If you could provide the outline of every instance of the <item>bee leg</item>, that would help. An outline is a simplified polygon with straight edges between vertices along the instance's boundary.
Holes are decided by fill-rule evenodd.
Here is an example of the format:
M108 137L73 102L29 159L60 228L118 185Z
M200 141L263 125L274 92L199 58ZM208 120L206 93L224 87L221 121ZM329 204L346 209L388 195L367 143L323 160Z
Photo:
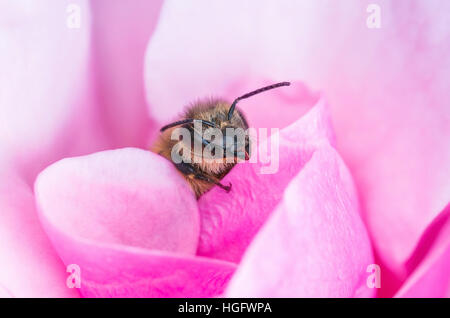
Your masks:
M230 184L227 186L224 185L219 182L220 183L215 184L217 185L226 191L227 193L231 191L232 185L232 183L228 183Z
M183 174L185 175L189 175L196 174L197 172L194 167L190 164L188 163L182 162L180 163L174 164L177 169Z
M212 183L218 186L227 192L227 193L230 192L232 185L230 182L228 186L224 185L217 180L213 180L215 179L201 174L196 174L193 176L197 179L202 180L207 182Z
M219 180L213 177L208 176L202 174L195 170L195 169L191 164L183 162L177 164L175 164L175 167L182 173L187 176L210 183L214 184L225 190L228 193L231 189L232 184L230 183L228 186L221 184Z

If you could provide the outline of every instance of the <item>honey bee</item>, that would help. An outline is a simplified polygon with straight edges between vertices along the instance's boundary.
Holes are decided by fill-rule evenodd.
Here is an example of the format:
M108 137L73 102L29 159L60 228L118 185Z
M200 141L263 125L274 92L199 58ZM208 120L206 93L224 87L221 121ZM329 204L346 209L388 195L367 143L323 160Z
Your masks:
M190 105L178 121L166 125L159 129L161 133L151 148L152 151L173 162L178 171L182 174L198 198L214 186L218 186L227 192L231 190L232 184L224 185L220 181L239 161L239 159L246 160L250 159L250 140L247 133L242 139L237 137L229 132L238 130L245 131L249 128L248 123L242 111L235 106L241 100L272 89L284 86L289 86L290 82L281 82L252 91L237 98L231 104L225 100L218 98L201 100ZM173 138L173 133L176 128L185 128L189 133L189 138ZM222 138L206 138L206 129L216 129ZM214 155L217 149L220 150L219 158L212 160L204 155L206 147ZM182 160L173 160L174 153L182 154ZM200 149L193 146L192 142L200 144Z

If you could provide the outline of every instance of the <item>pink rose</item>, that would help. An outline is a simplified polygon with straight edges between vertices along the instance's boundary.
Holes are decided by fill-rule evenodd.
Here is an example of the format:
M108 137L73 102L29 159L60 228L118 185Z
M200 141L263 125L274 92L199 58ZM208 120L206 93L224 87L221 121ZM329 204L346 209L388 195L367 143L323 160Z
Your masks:
M5 2L0 3L0 209L0 297L116 297L434 297L450 296L450 279L447 273L450 263L450 116L448 14L450 4L445 1L379 1L381 28L369 28L366 24L368 3L356 0L337 5L331 0L327 2L299 1L212 2L203 0L194 6L178 1L58 1L29 2ZM293 85L250 98L240 105L253 127L279 128L279 167L275 174L261 174L262 163L237 165L223 180L234 184L230 194L216 187L196 201L191 190L169 161L147 150L161 126L173 120L186 104L202 96L215 95L231 99L265 84L289 80ZM80 269L80 288L71 288L73 270Z

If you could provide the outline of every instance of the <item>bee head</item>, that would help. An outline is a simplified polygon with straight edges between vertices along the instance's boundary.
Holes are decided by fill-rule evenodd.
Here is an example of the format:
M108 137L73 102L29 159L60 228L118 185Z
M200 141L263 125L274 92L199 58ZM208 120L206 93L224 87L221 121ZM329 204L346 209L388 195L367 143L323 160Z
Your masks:
M228 120L228 115L230 107L230 103L221 99L207 99L196 102L186 110L185 117L194 119L183 124L182 127L188 129L191 133L191 145L199 141L204 147L208 147L212 155L220 157L222 156L215 151L220 148L223 157L228 156L238 157L245 159L249 159L249 139L247 135L248 124L243 114L237 109Z
M235 99L231 105L222 100L210 100L196 103L188 109L185 115L185 119L169 124L161 128L161 132L176 126L182 126L190 130L193 142L200 141L204 147L218 147L224 150L224 156L229 155L230 151L234 157L241 157L245 156L245 160L249 160L250 148L249 136L245 133L248 128L248 124L244 116L236 107L237 103L242 100L266 91L283 86L289 86L290 82L281 82L252 91ZM222 136L219 138L208 138L208 135Z

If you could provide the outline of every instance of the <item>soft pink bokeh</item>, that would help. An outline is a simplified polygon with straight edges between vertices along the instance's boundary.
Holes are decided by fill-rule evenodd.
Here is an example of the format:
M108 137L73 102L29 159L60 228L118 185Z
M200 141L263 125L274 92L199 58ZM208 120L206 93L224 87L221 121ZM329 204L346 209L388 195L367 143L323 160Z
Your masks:
M366 267L373 262L381 265L381 287L377 296L450 296L450 281L446 271L450 265L449 218L450 178L450 27L448 23L450 6L447 0L397 1L377 0L382 10L382 29L366 28L367 5L373 1L253 1L199 2L194 6L180 1L58 1L0 1L0 242L0 296L79 296L77 290L66 288L66 264L78 263L83 270L81 296L221 296L372 296L378 291L366 287ZM292 86L249 99L241 104L253 127L280 127L280 171L274 175L258 175L258 166L239 165L225 178L234 184L230 195L215 188L197 202L169 162L142 150L131 148L103 151L126 146L146 148L160 125L176 117L185 104L198 97L214 95L232 98L265 84L283 80L294 81ZM78 3L82 11L81 29L66 28L67 4Z

